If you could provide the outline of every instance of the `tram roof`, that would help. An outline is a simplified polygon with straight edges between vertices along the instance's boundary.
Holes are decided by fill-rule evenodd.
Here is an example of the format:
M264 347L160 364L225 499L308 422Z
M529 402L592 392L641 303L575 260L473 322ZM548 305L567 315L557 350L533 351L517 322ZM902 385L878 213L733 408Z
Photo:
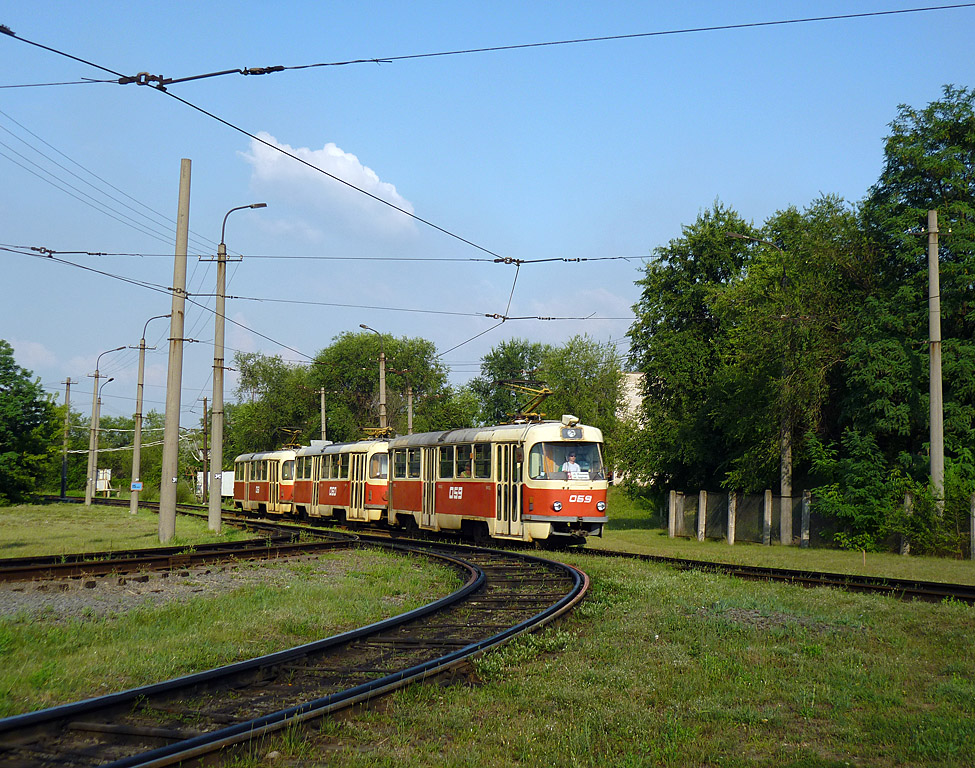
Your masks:
M372 448L377 448L385 450L388 441L379 439L370 439L360 441L340 443L333 443L329 441L313 441L311 445L303 447L296 452L298 456L333 454L337 453L367 451Z
M530 433L538 433L533 435L536 439L561 440L561 429L567 425L560 421L550 420L541 422L511 424L459 429L437 432L420 433L392 438L389 442L390 449L406 447L491 441L508 442L520 442L526 439ZM595 427L577 424L576 427L583 430L583 440L602 442L602 431Z
M286 460L295 458L296 454L295 450L291 449L280 449L280 450L264 452L257 452L238 455L235 459L235 462L248 461L267 459L281 459Z

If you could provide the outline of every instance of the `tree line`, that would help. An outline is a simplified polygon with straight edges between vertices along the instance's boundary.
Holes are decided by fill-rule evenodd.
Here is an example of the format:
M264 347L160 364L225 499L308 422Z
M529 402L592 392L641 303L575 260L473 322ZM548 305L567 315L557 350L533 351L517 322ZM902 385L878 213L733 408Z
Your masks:
M379 355L385 353L387 419L394 433L406 434L412 417L413 432L444 430L507 422L528 396L503 389L497 382L516 380L550 388L554 393L541 407L552 418L569 412L602 429L610 442L617 429L623 378L621 357L614 348L581 334L560 345L548 345L521 339L504 340L482 359L480 375L462 386L452 386L434 344L426 339L349 332L338 335L307 364L292 364L276 355L236 352L233 367L240 373L234 401L225 404L224 457L227 470L237 454L279 449L286 444L305 444L322 437L322 415L324 411L326 439L335 442L357 441L379 426ZM18 367L9 343L0 340L0 504L20 501L37 492L59 492L66 409L46 394L30 372ZM98 467L111 470L113 487L127 490L131 478L134 417L101 417ZM180 500L191 500L195 473L203 471L207 416L196 425L183 425L180 443ZM141 476L146 488L141 497L150 500L157 495L162 461L161 439L164 416L152 410L144 416ZM91 419L72 410L68 418L67 489L84 491Z
M975 490L975 301L975 91L946 85L941 98L919 110L902 104L890 128L879 179L855 204L825 194L805 208L786 207L757 227L718 201L682 230L682 236L655 250L639 282L642 290L631 332L631 364L644 374L642 412L619 453L630 475L658 489L722 488L754 491L777 486L788 449L795 486L813 489L818 510L835 521L838 544L863 549L883 548L894 535L906 536L917 551L961 553L967 534L971 493ZM940 284L946 473L944 507L930 486L927 210L937 210L940 230Z

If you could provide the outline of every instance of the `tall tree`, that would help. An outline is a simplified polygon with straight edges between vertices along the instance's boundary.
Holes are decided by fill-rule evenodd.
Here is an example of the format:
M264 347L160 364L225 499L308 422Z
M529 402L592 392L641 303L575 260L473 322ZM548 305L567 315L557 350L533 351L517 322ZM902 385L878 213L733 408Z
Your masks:
M33 379L31 372L16 364L12 347L7 341L0 339L0 504L20 501L36 488L37 479L42 475L49 450L53 451L52 440L57 431L55 409L38 381Z
M715 419L729 439L731 461L727 484L751 491L770 486L776 477L792 476L793 463L801 463L804 434L819 431L830 408L852 310L870 270L857 211L835 196L822 196L802 212L793 207L776 213L749 244L750 255L744 272L720 295L717 306L729 336L719 377L728 406L715 412Z
M867 232L879 256L871 295L856 318L857 333L851 336L847 376L851 384L845 395L846 424L852 428L874 434L887 460L911 467L916 478L926 473L929 389L926 242L927 210L938 210L940 232L940 285L946 451L951 455L975 444L975 304L973 297L975 266L975 90L945 86L942 97L920 110L901 104L886 141L884 169L863 206Z
M287 443L295 433L307 438L309 430L309 422L318 411L318 401L306 367L285 363L280 357L238 352L235 356L235 368L241 373L237 389L238 403L226 405L225 454L228 458L241 453L276 449Z
M641 428L629 441L621 460L627 472L634 477L687 487L707 487L722 479L727 471L727 440L716 426L714 415L724 406L716 375L727 347L728 329L715 307L721 293L742 274L749 250L747 241L730 237L731 233L755 236L759 234L733 210L717 203L709 210L702 212L693 225L683 227L682 236L655 250L653 259L646 265L644 277L636 283L642 287L641 299L634 307L636 318L629 331L632 367L644 374Z
M437 399L447 395L447 371L437 357L435 345L427 339L378 335L370 332L346 333L336 336L331 345L317 354L310 368L309 379L313 390L325 389L326 395L327 431L329 440L344 441L361 439L364 429L379 427L379 359L381 350L386 354L386 394L389 425L399 434L407 433L407 387L413 392L415 432L421 429L429 415L437 410Z

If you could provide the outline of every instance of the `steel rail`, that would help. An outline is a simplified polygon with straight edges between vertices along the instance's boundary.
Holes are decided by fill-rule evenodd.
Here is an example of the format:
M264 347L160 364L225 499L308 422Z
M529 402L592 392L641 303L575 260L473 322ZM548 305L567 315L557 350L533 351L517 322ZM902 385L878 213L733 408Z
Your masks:
M267 560L354 546L356 540L349 538L335 538L311 542L269 542L265 540L253 540L203 548L168 548L164 550L133 550L117 553L104 553L104 557L86 555L64 562L43 558L36 560L26 558L11 562L0 560L0 582L78 578L131 573L135 572L172 570L208 564L238 560Z
M853 592L882 594L906 600L915 599L932 602L953 599L968 604L975 604L975 585L870 576L746 565L598 549L586 550L586 555L634 559L668 565L681 570L699 570L717 572L745 579L791 583L811 587L831 587Z

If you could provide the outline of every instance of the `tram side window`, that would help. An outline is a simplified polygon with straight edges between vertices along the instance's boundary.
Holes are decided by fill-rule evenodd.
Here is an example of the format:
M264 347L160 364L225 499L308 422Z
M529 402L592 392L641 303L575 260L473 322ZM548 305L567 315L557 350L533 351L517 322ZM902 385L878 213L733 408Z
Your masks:
M491 447L490 443L474 444L474 477L484 479L490 478L491 474Z
M456 477L469 478L473 476L472 451L472 446L468 445L460 445L456 447Z
M288 460L282 463L281 472L281 481L290 481L294 479L295 460Z
M257 461L253 466L252 478L256 481L267 481L267 461Z
M439 477L442 479L452 479L454 476L454 446L441 446L439 449Z
M405 450L394 451L393 462L393 477L396 479L405 479L407 476L407 459Z
M375 479L387 479L388 456L384 453L375 453L370 460L370 478Z
M345 454L339 454L334 457L338 472L337 477L340 479L348 479L349 475L349 457Z
M242 462L235 464L235 480L240 481L245 481L245 469L246 465Z
M420 449L408 449L408 474L409 478L421 478L421 466Z
M319 475L319 479L322 480L328 479L330 475L331 465L331 457L323 455L320 460Z

